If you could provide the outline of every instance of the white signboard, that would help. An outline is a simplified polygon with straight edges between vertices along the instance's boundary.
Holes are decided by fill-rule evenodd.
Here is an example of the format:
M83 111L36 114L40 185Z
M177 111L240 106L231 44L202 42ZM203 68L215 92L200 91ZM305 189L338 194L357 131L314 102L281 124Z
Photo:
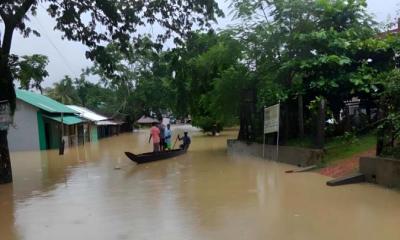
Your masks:
M280 108L280 104L277 104L275 105L264 109L264 134L276 132L279 132L279 124Z

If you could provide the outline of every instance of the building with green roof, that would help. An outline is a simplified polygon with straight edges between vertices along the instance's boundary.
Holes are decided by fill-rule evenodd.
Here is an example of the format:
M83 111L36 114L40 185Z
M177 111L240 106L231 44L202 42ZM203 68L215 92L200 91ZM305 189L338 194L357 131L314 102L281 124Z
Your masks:
M9 129L8 136L9 146L12 151L29 150L41 150L58 148L62 138L66 142L66 146L76 145L83 141L84 130L83 129L84 119L79 117L77 112L63 104L43 95L29 91L16 89L17 105L13 120L13 124Z

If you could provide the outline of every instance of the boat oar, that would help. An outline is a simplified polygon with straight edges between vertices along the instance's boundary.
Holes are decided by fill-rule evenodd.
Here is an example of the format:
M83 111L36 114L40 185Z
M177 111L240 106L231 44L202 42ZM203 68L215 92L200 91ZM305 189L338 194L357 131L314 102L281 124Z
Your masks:
M174 143L174 147L173 145L171 150L173 150L175 147L177 140L178 142L178 137L180 136L177 136Z

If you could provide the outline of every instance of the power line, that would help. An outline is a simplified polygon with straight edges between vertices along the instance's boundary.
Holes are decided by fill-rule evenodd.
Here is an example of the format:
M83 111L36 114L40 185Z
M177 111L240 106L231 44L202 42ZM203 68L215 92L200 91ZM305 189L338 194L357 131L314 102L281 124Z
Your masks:
M45 37L53 48L55 49L57 53L61 58L63 61L65 65L72 74L73 76L75 73L73 70L73 69L69 63L68 59L66 58L54 43L49 36L46 31L45 27L43 26L38 18L39 17L34 16L34 18L35 18ZM43 9L43 6L42 7Z

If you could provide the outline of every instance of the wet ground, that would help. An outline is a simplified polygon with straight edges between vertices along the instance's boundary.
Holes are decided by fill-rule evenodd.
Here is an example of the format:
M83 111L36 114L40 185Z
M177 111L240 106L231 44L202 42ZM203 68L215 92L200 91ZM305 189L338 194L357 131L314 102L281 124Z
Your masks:
M283 172L293 167L252 157L226 155L226 139L234 136L236 132L227 132L217 137L209 137L193 132L192 146L187 154L174 159L136 166L125 157L123 152L128 150L136 153L150 150L147 132L125 134L82 147L70 149L61 157L54 151L13 153L14 185L0 186L0 240L17 239L49 240L58 239L167 239L176 240L199 239L269 239L273 240L372 239L400 240L400 192L368 184L361 184L332 188L324 185L329 178L316 173L286 174Z

